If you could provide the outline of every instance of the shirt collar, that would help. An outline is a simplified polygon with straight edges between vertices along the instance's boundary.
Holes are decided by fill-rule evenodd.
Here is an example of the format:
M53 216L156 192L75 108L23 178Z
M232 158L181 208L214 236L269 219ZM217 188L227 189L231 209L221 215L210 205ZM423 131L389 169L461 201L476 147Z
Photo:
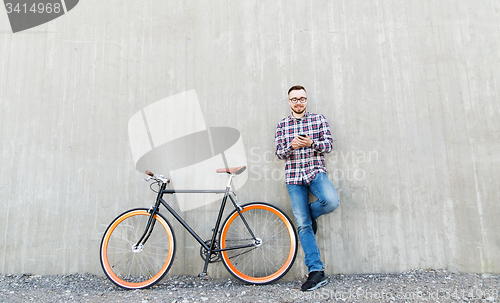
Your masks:
M293 112L290 113L289 118L290 120L298 122L296 121L300 121L307 117L308 117L309 113L306 109L306 111L304 115L301 119L298 119L293 116Z

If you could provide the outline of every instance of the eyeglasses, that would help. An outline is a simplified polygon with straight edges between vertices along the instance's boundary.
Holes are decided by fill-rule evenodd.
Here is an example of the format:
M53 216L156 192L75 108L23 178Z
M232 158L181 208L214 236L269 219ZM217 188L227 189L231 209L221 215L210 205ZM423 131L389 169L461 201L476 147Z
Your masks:
M307 102L307 98L306 97L303 97L299 98L295 98L289 99L292 103L296 104L299 100L301 104L302 103L303 103Z

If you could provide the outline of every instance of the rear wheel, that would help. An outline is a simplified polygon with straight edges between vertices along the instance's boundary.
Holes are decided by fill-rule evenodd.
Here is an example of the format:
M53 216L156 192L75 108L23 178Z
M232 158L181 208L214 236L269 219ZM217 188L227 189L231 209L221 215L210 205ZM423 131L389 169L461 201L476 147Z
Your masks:
M150 215L147 209L132 209L118 216L109 226L104 234L101 244L100 256L102 268L109 279L118 286L128 289L136 289L149 287L161 280L171 267L175 252L175 237L169 222L158 212L154 217L154 227L145 243L138 246L135 246L143 234L147 225Z
M241 215L236 210L231 213L223 224L220 237L220 245L222 250L240 246L251 245L250 247L223 251L221 255L224 265L231 274L242 281L254 284L266 284L277 280L284 276L293 265L297 251L297 235L289 217L276 207L269 204L260 203L250 203L242 206ZM246 226L245 221L254 235L254 239Z

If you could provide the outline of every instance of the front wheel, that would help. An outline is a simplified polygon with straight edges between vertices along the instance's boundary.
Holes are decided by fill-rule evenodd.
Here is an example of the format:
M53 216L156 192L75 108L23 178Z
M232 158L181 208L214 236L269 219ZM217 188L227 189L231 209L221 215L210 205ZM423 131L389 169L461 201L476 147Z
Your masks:
M136 289L149 287L161 280L171 267L175 252L175 237L169 222L159 212L154 216L153 227L146 239L142 244L136 245L144 233L148 222L151 217L147 209L138 208L127 211L118 216L109 226L104 234L101 244L100 255L101 264L104 271L107 276L114 284L127 289Z
M257 202L243 205L240 213L236 210L231 213L223 224L220 237L220 247L227 250L222 251L222 260L227 270L235 277L244 282L254 284L266 284L277 280L285 275L294 263L297 251L297 237L295 229L288 216L276 207L266 203ZM236 248L242 246L248 246L245 248Z

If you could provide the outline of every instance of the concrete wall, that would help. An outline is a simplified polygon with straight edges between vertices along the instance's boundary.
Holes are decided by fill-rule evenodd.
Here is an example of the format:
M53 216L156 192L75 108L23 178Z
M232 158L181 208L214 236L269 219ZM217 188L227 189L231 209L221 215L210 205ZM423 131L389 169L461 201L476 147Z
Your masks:
M324 114L329 121L336 145L333 153L327 156L329 175L340 194L341 205L334 213L319 219L318 239L328 273L364 273L402 271L414 268L450 268L470 272L500 272L499 198L500 160L500 113L499 96L500 66L500 1L433 0L413 1L266 1L262 0L224 1L107 1L85 0L56 20L13 34L6 13L0 8L0 273L49 274L83 272L102 274L99 262L99 247L102 233L113 218L128 208L151 205L154 197L134 163L128 135L128 120L143 108L165 98L195 89L207 127L232 127L240 131L249 168L247 182L238 192L241 201L261 200L272 202L292 214L282 175L284 164L273 157L273 137L277 122L289 113L285 95L290 85L303 84L308 90L310 111ZM203 267L195 241L174 224L179 246L172 274L198 274ZM203 228L202 215L214 220L219 206L213 203L182 213L195 229ZM289 279L306 273L300 253ZM221 263L210 266L211 276L228 277ZM208 237L207 227L199 235ZM211 170L203 176L216 175Z

